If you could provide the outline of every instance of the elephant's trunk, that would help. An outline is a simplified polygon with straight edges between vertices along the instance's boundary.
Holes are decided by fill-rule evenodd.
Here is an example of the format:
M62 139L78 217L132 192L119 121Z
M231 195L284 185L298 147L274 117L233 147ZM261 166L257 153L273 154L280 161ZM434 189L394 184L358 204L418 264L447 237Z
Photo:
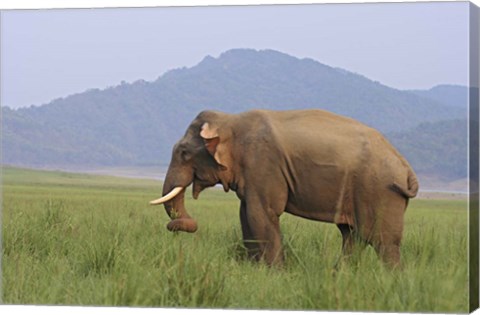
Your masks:
M163 204L167 213L172 220L168 223L167 228L171 231L176 231L195 232L197 229L197 225L194 219L192 219L186 210L184 202L185 190L190 183L187 179L184 183L177 182L179 180L172 180L172 173L170 169L166 177L163 187L163 197L159 199L152 201L151 204L155 205L164 203ZM178 179L178 176L174 177Z

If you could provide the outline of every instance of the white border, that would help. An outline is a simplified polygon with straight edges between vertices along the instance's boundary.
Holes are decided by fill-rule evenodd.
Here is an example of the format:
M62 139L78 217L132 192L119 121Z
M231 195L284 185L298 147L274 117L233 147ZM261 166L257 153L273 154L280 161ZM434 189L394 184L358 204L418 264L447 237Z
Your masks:
M434 1L422 0L418 1L412 0L401 1L395 0L349 0L308 1L290 0L233 0L229 1L221 0L117 0L39 0L35 1L31 0L0 0L0 10L23 9L51 9L74 8L117 8L140 7L151 7L174 6L178 7L193 6L248 5L298 4L307 4L316 3L320 4L331 3L341 4L342 3L371 3L426 2L453 2L448 0L438 0ZM117 315L128 314L193 314L193 312L198 315L217 314L261 314L278 315L282 314L297 315L304 315L309 313L318 314L330 314L341 315L345 314L354 315L362 313L338 312L332 312L280 311L255 310L249 311L240 310L202 309L191 310L181 309L139 308L93 307L63 306L38 306L0 305L0 312L3 314L14 314L24 312L31 314L46 314L50 315L61 314L67 314L72 315L89 313L90 314L113 314ZM471 2L480 7L480 0L472 0ZM377 314L395 314L393 313L374 313ZM467 2L465 1L455 1L458 2Z
M246 5L303 4L320 3L318 4L334 3L338 4L345 3L388 3L411 2L454 2L451 0L437 0L433 1L425 0L407 0L403 1L393 0L330 0L324 1L312 0L308 1L302 0L232 0L228 1L222 0L139 0L135 1L129 0L40 0L36 1L28 0L0 0L0 9L37 9L70 8L95 8L146 7L173 6L178 7L193 6ZM471 0L478 6L480 6L480 0ZM466 1L453 0L457 2L468 2Z

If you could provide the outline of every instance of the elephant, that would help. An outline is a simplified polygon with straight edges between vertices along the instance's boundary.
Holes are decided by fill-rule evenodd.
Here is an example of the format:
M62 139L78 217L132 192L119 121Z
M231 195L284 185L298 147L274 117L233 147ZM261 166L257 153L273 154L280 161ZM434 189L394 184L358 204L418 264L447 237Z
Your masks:
M240 221L244 245L249 257L267 264L280 266L284 263L279 217L285 212L308 219L336 224L342 235L341 257L350 257L354 249L371 245L385 265L396 266L400 265L400 248L404 224L404 215L410 198L415 198L419 188L417 177L409 163L387 140L380 132L353 119L319 109L277 111L269 110L255 110L234 114L208 110L203 111L192 121L185 134L174 146L170 164L164 181L162 197L150 202L151 206L163 204L167 213L172 220L167 225L168 230L192 232L197 231L197 223L187 212L184 205L185 190L191 183L194 200L206 188L221 184L225 192L233 189L240 201Z

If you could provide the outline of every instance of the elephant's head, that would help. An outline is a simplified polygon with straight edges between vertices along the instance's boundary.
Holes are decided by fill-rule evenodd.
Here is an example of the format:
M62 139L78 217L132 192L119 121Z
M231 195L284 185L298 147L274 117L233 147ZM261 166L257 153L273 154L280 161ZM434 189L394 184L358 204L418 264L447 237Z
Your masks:
M228 150L228 144L231 134L226 126L229 115L217 112L206 111L199 114L188 128L183 138L174 145L171 160L163 186L163 197L150 202L151 205L164 204L167 213L172 220L166 227L171 231L178 231L195 232L197 228L196 221L191 218L185 209L184 196L186 188L193 183L192 191L194 199L198 198L200 192L206 188L221 183L227 192L228 186L229 163L231 154Z

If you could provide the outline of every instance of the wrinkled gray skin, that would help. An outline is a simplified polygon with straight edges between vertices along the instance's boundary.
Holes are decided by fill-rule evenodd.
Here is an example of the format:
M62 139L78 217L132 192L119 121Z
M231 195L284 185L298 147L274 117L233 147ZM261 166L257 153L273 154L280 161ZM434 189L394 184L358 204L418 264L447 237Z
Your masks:
M390 266L397 266L400 262L400 244L402 238L404 215L409 199L415 197L419 187L416 176L408 163L379 132L354 120L321 110L277 111L255 110L233 115L212 111L205 111L199 114L188 128L183 138L174 146L171 162L164 183L163 196L177 186L185 188L193 183L193 196L195 200L202 190L220 183L226 192L233 189L240 200L240 219L244 242L250 257L264 261L270 265L281 265L284 259L281 242L279 218L282 213L287 212L304 218L337 224L343 238L342 253L348 257L356 246L372 245L383 260ZM184 206L184 189L178 196L163 205L172 220L167 226L169 230L193 232L197 229L196 223L188 214Z

